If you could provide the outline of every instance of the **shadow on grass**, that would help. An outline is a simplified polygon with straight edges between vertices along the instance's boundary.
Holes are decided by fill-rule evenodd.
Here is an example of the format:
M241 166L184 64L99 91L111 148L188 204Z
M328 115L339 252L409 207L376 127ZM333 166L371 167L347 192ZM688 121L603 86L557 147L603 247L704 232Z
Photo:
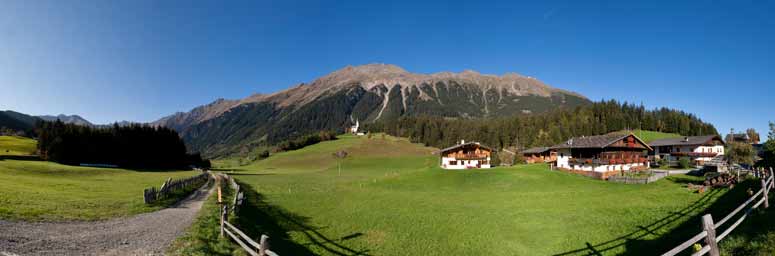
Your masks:
M267 234L270 238L270 246L273 251L281 255L316 255L304 245L316 246L334 255L367 255L368 250L358 250L348 247L340 242L358 238L364 234L358 232L336 239L332 239L319 232L320 227L314 227L308 224L309 218L292 213L279 207L267 203L262 195L258 193L250 185L243 183L239 183L243 190L247 199L247 204L243 205L239 213L240 216L238 221L240 229L257 241L261 234ZM308 244L300 244L293 241L290 237L289 232L301 232L312 243Z
M584 246L574 250L555 254L555 256L572 255L603 255L608 251L619 248L625 248L623 255L651 255L660 254L669 250L702 231L700 221L704 214L711 213L717 221L730 212L748 197L746 190L755 183L747 180L718 198L711 204L712 199L720 193L723 189L714 189L707 192L697 201L654 222L644 226L638 226L631 232L606 241L594 244L586 242ZM671 230L664 232L658 232L662 228L685 218L686 216L690 217ZM660 237L650 240L645 238L650 235ZM696 211L702 209L708 209L697 212ZM696 180L688 180L694 182Z
M12 160L31 161L43 161L39 156L35 155L0 155L0 161L5 160Z

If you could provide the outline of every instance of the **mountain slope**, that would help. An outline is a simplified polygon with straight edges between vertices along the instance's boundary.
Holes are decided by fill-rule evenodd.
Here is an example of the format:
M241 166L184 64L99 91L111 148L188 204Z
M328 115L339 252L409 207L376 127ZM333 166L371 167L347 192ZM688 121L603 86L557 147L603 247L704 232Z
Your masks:
M480 74L471 70L458 73L445 72L430 74L414 74L394 65L378 64L369 64L361 66L349 66L331 73L308 84L301 84L273 94L257 94L241 100L219 100L184 113L178 113L158 120L153 124L166 126L178 130L193 151L201 151L209 156L218 156L249 148L258 144L272 144L293 137L320 130L341 130L355 119L363 123L394 120L404 116L430 115L451 118L484 118L518 114L541 113L558 108L573 107L590 103L585 97L575 93L551 87L533 78L512 74L500 76Z
M78 115L67 115L61 114L56 116L48 115L46 115L36 116L46 121L53 121L60 120L65 123L67 123L85 126L94 126L94 124L83 118Z

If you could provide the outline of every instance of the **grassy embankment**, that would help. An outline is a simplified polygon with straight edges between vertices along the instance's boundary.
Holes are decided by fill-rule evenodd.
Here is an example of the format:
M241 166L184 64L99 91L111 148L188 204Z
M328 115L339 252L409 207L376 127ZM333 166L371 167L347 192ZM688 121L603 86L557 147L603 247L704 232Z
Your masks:
M467 254L516 255L579 254L598 253L606 255L622 253L650 255L663 252L699 231L699 216L708 210L721 216L744 197L746 184L731 191L721 189L702 194L693 193L683 186L688 182L698 182L697 177L675 176L648 185L631 185L612 183L549 170L543 165L524 165L486 170L448 171L437 167L438 158L429 153L434 150L389 136L385 139L345 136L335 141L324 142L295 151L280 153L251 165L239 167L233 175L248 192L248 210L242 212L240 223L253 238L265 232L271 237L275 251L287 254L359 254L381 255L402 254L435 255ZM338 150L347 150L350 155L342 162L340 175L337 161L331 154Z
M17 158L30 155L35 149L35 141L27 138L0 136L0 199L0 219L13 220L51 221L74 220L96 220L129 215L157 210L172 202L168 200L149 206L145 205L142 200L142 189L152 186L158 187L168 178L180 178L194 176L200 172L194 171L140 171L115 168L94 168L63 165L50 162L31 160L32 157Z

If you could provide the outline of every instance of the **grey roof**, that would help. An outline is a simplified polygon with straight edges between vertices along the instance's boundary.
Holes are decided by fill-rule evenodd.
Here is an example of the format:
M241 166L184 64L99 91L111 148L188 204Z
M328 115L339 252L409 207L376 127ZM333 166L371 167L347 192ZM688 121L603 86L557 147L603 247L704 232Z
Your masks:
M610 145L631 135L637 140L642 143L650 150L651 150L650 146L638 137L631 133L624 134L618 133L609 133L609 134L594 136L577 137L551 147L551 148L555 149L568 148L603 148Z
M548 147L535 147L523 151L522 153L525 154L536 154L545 152L551 149Z
M495 151L492 148L481 144L478 142L470 142L468 143L455 145L453 146L438 150L438 151L433 152L434 154L437 153L448 151L453 149L470 145L480 146L479 147L487 149L491 151Z
M669 146L686 145L690 146L706 144L715 138L719 140L722 144L724 143L718 135L707 135L705 136L692 136L673 138L661 139L652 141L649 145L653 147L664 146Z

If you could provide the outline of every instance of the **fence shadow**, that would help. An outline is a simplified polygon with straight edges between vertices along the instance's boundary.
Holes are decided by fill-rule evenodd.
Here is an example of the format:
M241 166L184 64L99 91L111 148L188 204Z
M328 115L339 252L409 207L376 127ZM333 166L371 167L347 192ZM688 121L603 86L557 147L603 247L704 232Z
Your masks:
M359 250L345 246L341 242L346 240L355 239L363 235L359 232L348 235L338 239L332 239L317 231L323 227L315 227L309 224L309 218L292 213L278 206L272 205L266 202L263 196L255 191L252 186L244 183L239 183L246 196L248 203L243 205L240 209L238 223L238 227L251 237L258 238L262 234L267 234L270 238L270 248L275 252L281 255L318 255L308 249L305 245L313 245L323 249L330 254L337 255L369 255L367 250ZM310 240L311 244L300 244L293 241L288 234L292 231L300 232Z
M608 251L619 248L626 248L626 255L655 255L671 249L701 231L700 224L701 216L707 213L711 213L715 216L723 216L732 210L747 197L746 189L751 186L752 182L748 181L740 184L711 204L711 199L722 191L718 189L713 189L707 192L699 199L687 206L647 225L638 226L631 232L606 241L594 244L586 242L584 246L574 250L555 254L555 256L576 255L601 255ZM687 216L691 216L677 227L665 232L658 232L664 227L685 218ZM651 235L659 235L663 233L659 238L646 241L645 237ZM706 207L709 211L694 212L698 210Z
M701 219L704 214L711 214L716 222L731 212L742 203L749 198L747 191L750 187L755 190L759 188L758 184L758 180L746 180L733 188L713 202L707 209L692 216L678 226L666 232L661 236L656 239L649 240L641 239L636 239L628 240L625 246L628 255L634 254L639 255L653 254L654 252L661 253L665 252L677 246L688 239L702 231ZM730 224L726 223L722 228L722 231ZM712 190L717 191L718 189ZM740 230L735 231L740 232Z
M35 155L0 155L0 161L5 160L12 160L31 161L43 161L39 156Z

